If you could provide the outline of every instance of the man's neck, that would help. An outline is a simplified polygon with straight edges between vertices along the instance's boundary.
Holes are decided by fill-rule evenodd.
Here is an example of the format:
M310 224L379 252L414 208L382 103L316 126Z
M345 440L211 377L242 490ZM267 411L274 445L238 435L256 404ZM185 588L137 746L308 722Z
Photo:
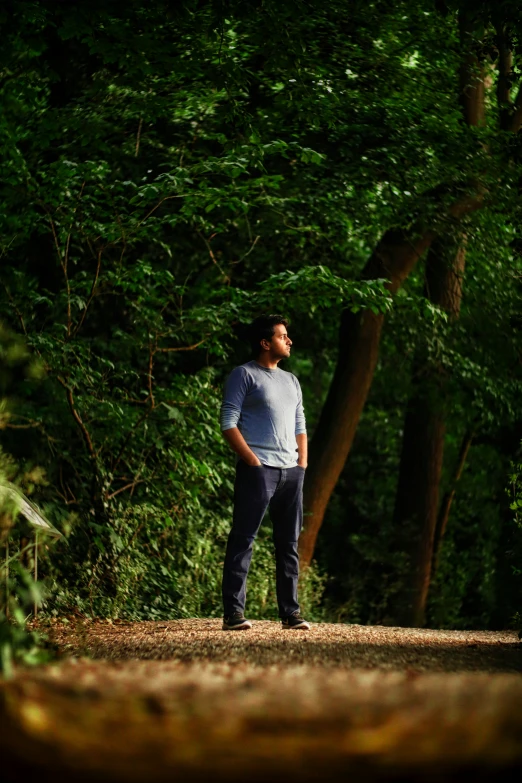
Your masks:
M256 358L255 361L262 366L273 370L278 368L277 365L280 360L279 358L275 359L265 354L266 355L261 355Z

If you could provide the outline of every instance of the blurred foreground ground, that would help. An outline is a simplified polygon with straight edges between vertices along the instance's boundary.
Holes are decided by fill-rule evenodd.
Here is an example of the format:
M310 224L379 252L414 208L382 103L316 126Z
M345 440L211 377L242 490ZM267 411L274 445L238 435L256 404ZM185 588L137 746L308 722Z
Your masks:
M63 655L59 664L20 673L0 687L0 757L4 780L144 781L318 781L322 780L379 781L516 780L522 772L522 650L515 632L457 632L319 624L309 632L283 631L277 622L258 622L250 632L223 633L218 620L188 620L153 623L83 623L52 626L51 634Z

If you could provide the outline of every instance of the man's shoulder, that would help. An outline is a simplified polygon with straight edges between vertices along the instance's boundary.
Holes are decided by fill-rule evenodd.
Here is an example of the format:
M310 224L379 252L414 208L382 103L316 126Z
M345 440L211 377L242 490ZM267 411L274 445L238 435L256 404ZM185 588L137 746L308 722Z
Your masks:
M249 361L235 367L232 371L242 375L247 374L252 375L255 371L256 367L256 363L253 361Z
M252 378L254 374L252 364L252 362L246 362L245 364L239 365L232 369L229 375L229 378L234 378L238 380L246 377L248 378Z

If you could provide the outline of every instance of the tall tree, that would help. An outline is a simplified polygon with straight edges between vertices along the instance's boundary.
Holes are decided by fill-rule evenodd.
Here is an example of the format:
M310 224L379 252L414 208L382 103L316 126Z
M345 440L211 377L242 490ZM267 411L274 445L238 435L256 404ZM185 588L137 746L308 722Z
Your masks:
M393 520L401 550L408 554L407 570L402 581L402 589L394 597L391 615L395 624L407 626L420 626L424 624L424 616L430 581L436 523L439 505L439 488L441 479L446 426L445 422L446 372L440 360L427 355L426 348L421 347L413 362L413 392L408 403L405 419L398 483ZM432 303L448 314L451 321L458 318L461 306L466 249L462 244L455 254L454 243L441 236L429 249L426 267L426 295Z
M346 310L342 313L339 335L339 354L334 375L316 429L304 493L305 511L305 526L300 538L300 558L304 568L311 563L316 541L330 497L340 475L353 442L358 422L369 392L377 361L384 315L367 310L357 313ZM436 231L417 224L411 231L389 231L380 242L365 269L363 280L385 279L392 295L396 292L437 236ZM479 192L455 202L447 212L455 220L481 206L481 196Z
M328 503L351 448L359 419L368 395L377 361L384 316L365 311L358 315L345 311L341 318L338 359L334 376L314 436L305 492L305 525L300 541L300 556L304 568L311 563L317 538ZM379 242L363 273L363 279L385 278L392 293L396 292L437 237L447 231L448 222L452 225L484 205L486 189L495 187L484 171L478 171L476 177L471 177L456 188L447 182L429 192L433 205L431 219L420 220L412 226L388 231ZM455 91L463 110L466 126L471 129L482 124L484 117L484 53L481 40L485 26L490 25L495 9L489 4L478 12L472 9L471 3L464 2L460 13L452 15L459 30L460 55L459 92ZM500 79L497 93L502 99L503 127L516 134L522 125L522 91L520 87L515 101L511 101L511 91L505 87L515 80L508 50L513 44L503 25L499 41L502 53ZM505 10L512 28L521 25L515 5ZM485 145L478 143L476 154L479 169L486 164ZM444 209L440 203L447 205L453 193L453 202Z
M425 348L421 348L414 360L414 389L407 406L397 491L393 519L402 550L408 554L408 566L400 590L394 597L391 613L394 623L405 626L423 626L425 619L425 612L433 561L446 428L445 418L446 394L446 372L440 360L433 360L425 355ZM432 245L427 257L425 296L436 306L445 312L452 322L459 317L462 297L466 254L465 235L460 235L456 252L452 238L442 237ZM482 42L473 37L475 19L471 15L461 14L459 24L462 59L459 71L459 92L464 121L469 126L475 127L483 125L485 117L484 61L480 49Z

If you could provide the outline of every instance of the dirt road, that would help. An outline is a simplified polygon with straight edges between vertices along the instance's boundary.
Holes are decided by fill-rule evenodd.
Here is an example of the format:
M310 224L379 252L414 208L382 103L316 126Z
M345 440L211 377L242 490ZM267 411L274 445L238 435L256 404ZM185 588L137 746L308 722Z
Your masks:
M0 757L9 781L71 779L75 781L148 781L289 781L423 781L519 779L522 769L522 650L515 632L455 632L317 624L309 632L283 631L277 623L259 622L248 632L223 633L218 620L186 620L158 623L100 623L56 624L51 631L64 656L58 664L27 672L0 686Z

